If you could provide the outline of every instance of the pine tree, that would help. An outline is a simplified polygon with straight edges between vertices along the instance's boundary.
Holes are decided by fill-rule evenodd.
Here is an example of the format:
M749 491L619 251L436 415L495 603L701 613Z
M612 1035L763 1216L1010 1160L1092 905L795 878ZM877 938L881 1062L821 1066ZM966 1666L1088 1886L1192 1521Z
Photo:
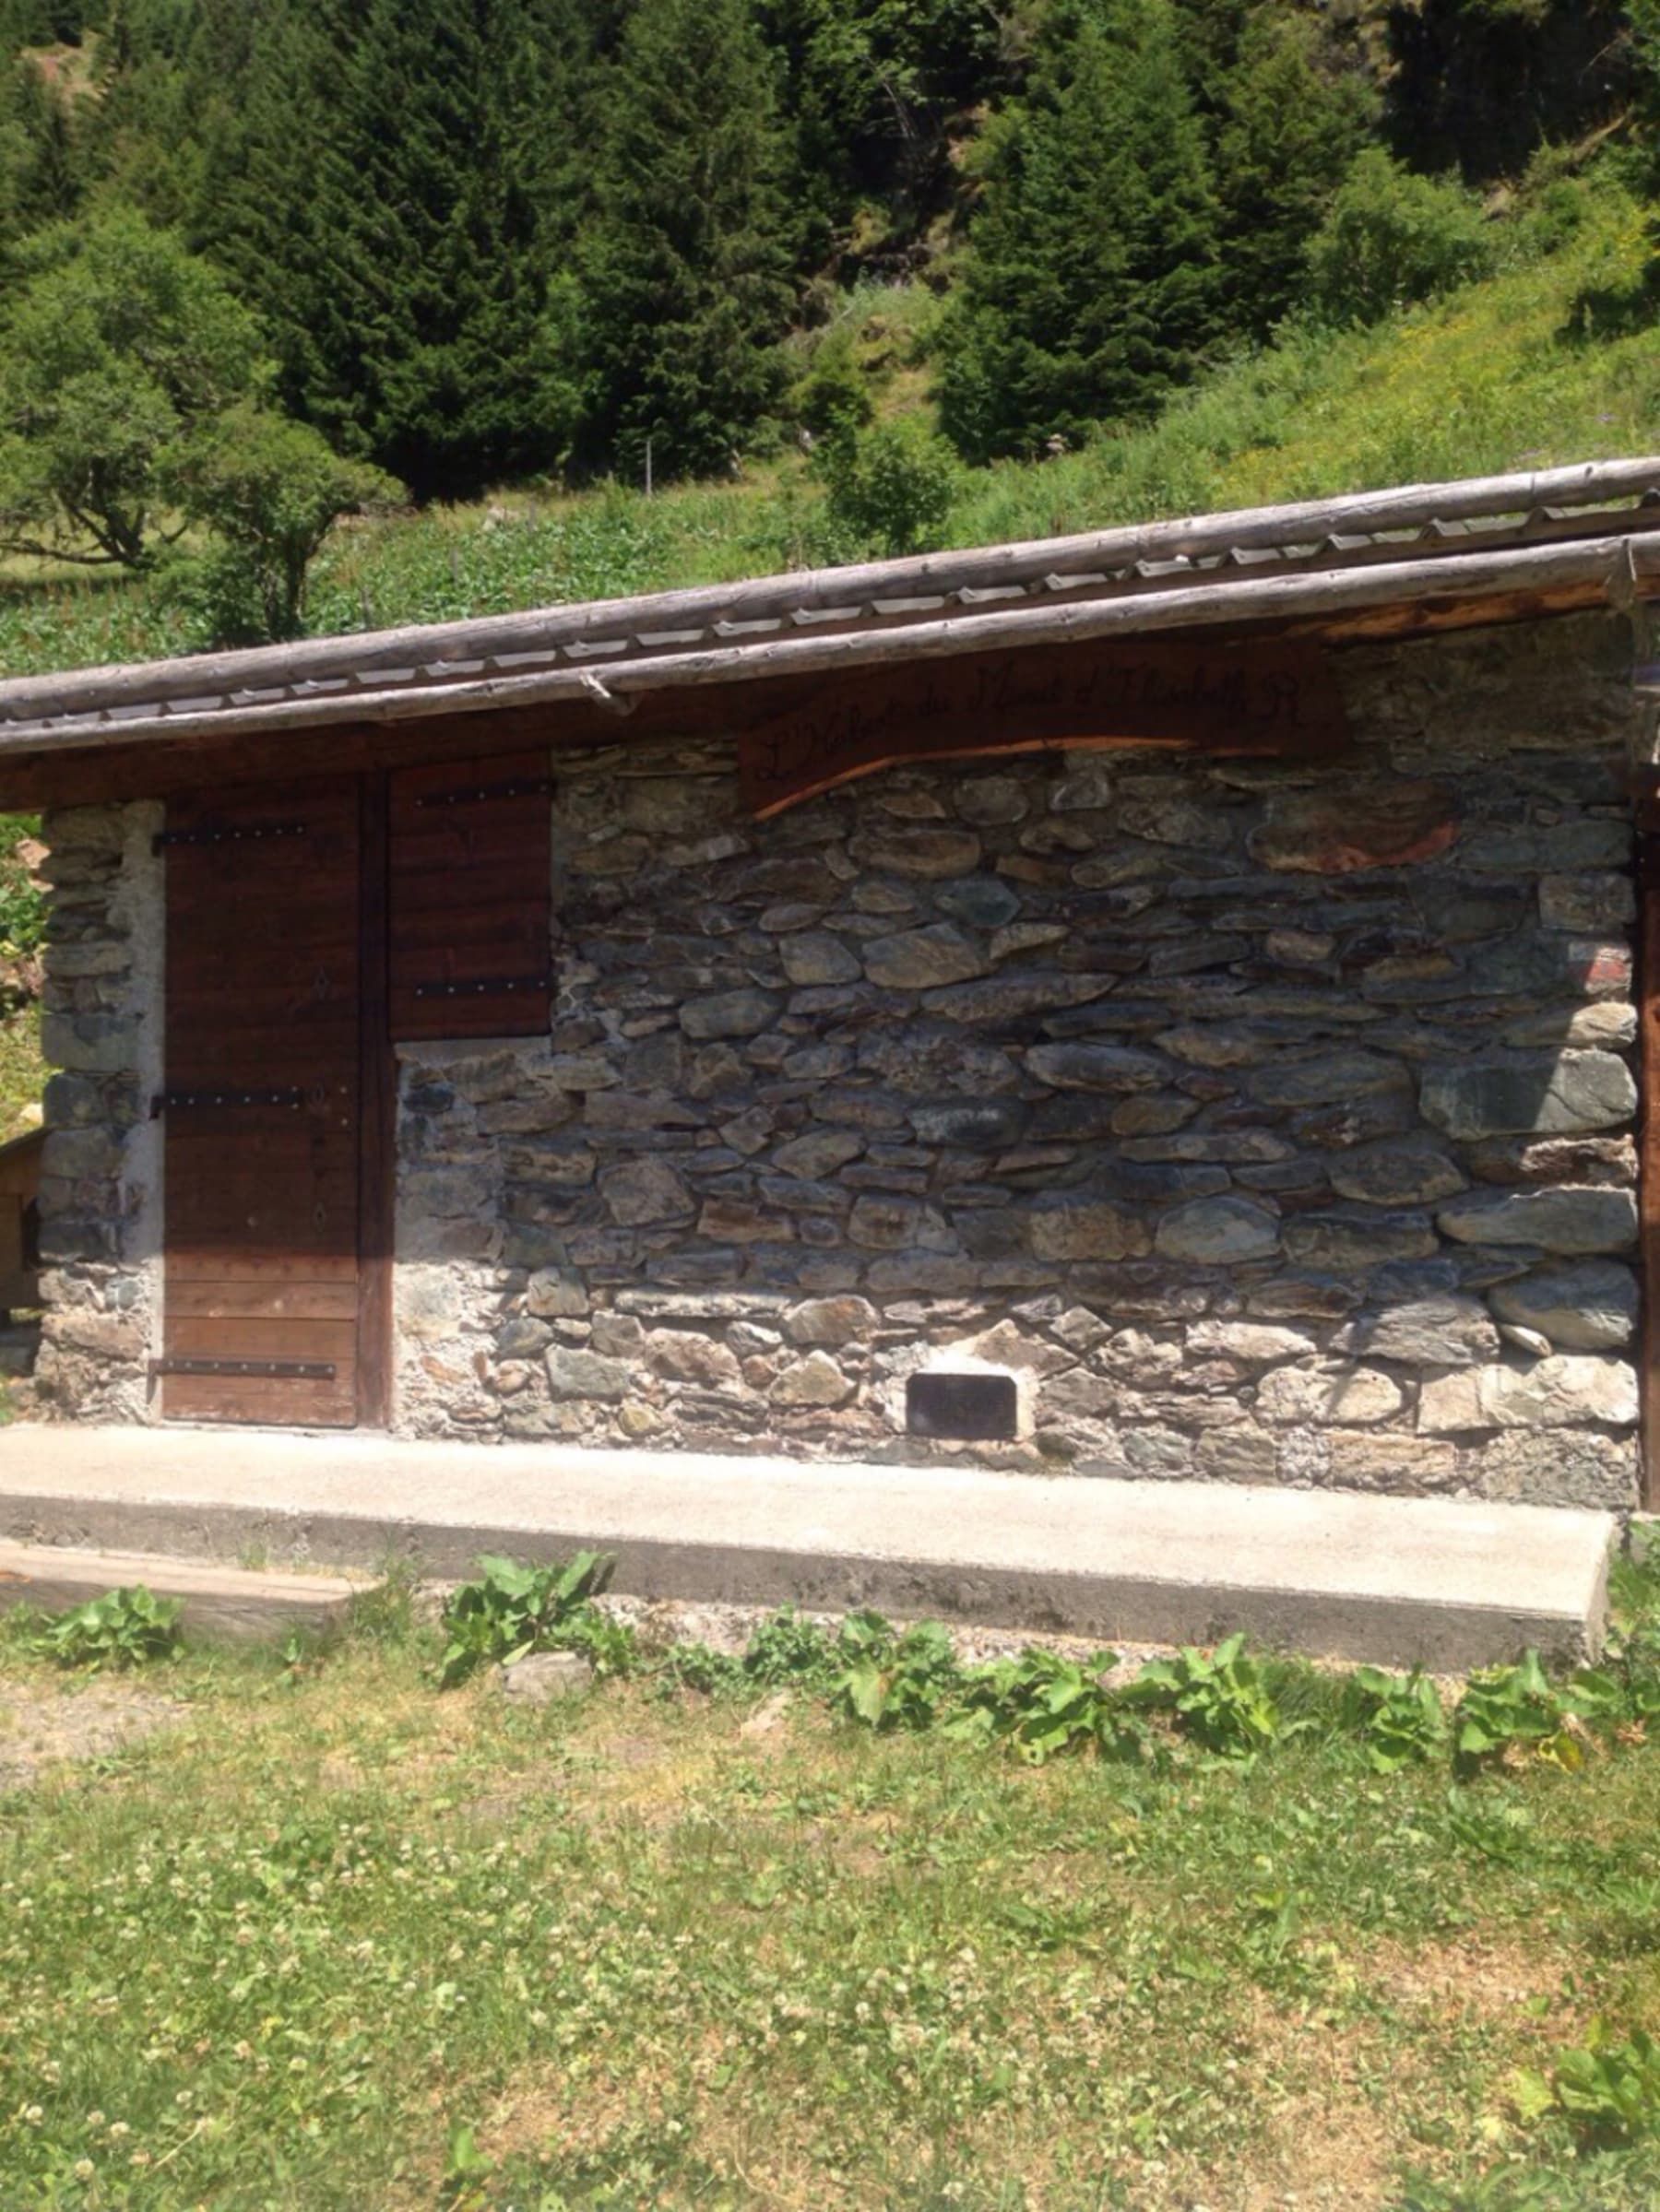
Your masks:
M327 0L308 0L305 7L274 18L210 163L203 212L212 250L230 265L274 332L289 405L408 482L419 498L474 496L492 481L558 462L572 432L571 388L548 315L547 140L560 134L558 65L568 53L579 64L580 31L574 9L545 0L373 0L365 11Z
M789 232L780 184L786 147L776 112L771 64L742 0L640 0L626 26L606 99L607 127L593 220L578 252L578 270L592 394L585 448L589 462L638 469L648 439L658 475L706 475L723 467L775 399L782 378L777 345L789 304Z
M982 210L973 227L964 289L940 343L942 422L961 451L973 461L1038 450L1053 435L1077 441L1098 420L1144 415L1192 373L1217 328L1216 214L1203 136L1183 69L1178 23L1168 0L1101 0L1052 27L1028 97L992 134Z
M1376 97L1310 18L1285 6L1257 9L1244 25L1236 58L1221 87L1223 113L1215 150L1226 271L1226 308L1229 328L1262 340L1294 305L1300 288L1307 245L1376 119Z

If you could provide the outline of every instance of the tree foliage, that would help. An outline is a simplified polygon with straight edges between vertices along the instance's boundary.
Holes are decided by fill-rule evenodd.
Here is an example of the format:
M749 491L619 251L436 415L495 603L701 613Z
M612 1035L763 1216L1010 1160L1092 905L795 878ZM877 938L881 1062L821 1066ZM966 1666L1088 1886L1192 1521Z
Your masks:
M129 219L175 238L230 287L276 377L261 393L348 455L392 470L426 501L475 496L495 481L563 472L666 475L723 473L789 425L868 414L867 368L825 349L786 404L782 365L860 282L921 277L947 297L931 359L944 428L970 458L1031 454L1151 412L1219 350L1250 347L1310 307L1335 320L1385 312L1480 265L1470 206L1430 180L1518 178L1536 150L1573 162L1611 132L1647 194L1660 194L1660 0L1047 0L1041 8L963 0L0 0L0 322L10 327L71 225ZM84 298L46 358L76 357L63 392L16 359L3 473L7 529L93 559L141 559L162 529L148 482L188 406L134 353L89 350Z
M960 302L941 342L942 419L960 450L972 460L1037 450L1049 438L1078 441L1097 420L1145 415L1192 374L1218 329L1217 215L1204 138L1182 60L1177 18L1168 0L1104 0L1058 22L1040 58L1030 94L994 134Z
M244 397L200 425L173 458L170 484L183 514L219 540L208 567L211 624L221 643L249 643L294 637L302 633L307 572L333 526L342 515L398 496L397 481L373 467L339 456L317 432Z
M1338 325L1373 323L1396 308L1422 302L1478 274L1490 263L1491 250L1478 201L1453 181L1415 176L1375 146L1360 153L1309 249L1310 304L1315 313Z
M171 531L164 514L167 479L199 426L255 387L261 359L257 327L216 273L167 234L123 209L88 225L57 226L36 236L20 263L21 281L0 320L0 539L10 549L91 565L143 566Z
M637 472L648 440L659 475L711 474L723 469L781 389L784 369L776 346L789 307L788 219L782 188L785 148L776 112L773 67L743 0L636 0L611 70L593 215L579 249L583 353L588 382L586 453Z

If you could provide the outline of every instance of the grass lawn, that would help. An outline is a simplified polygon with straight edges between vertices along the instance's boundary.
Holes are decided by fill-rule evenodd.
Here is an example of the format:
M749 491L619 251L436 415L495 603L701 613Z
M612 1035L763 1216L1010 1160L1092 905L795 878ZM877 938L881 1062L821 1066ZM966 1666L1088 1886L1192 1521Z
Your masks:
M857 1729L803 1697L780 1716L744 1697L667 1697L641 1679L535 1711L502 1698L488 1678L437 1691L429 1640L395 1624L296 1670L274 1656L196 1654L126 1679L63 1677L10 1638L0 1659L0 1744L79 1751L0 1795L0 2194L4 2206L501 2212L580 2207L1237 2207L1647 2208L1660 2197L1660 2080L1622 2061L1631 2132L1528 2118L1520 2069L1547 2080L1600 2015L1621 2037L1660 2020L1660 1748L1634 1739L1569 1773L1537 1762L1455 1783L1445 1762L1374 1774L1356 1744L1317 1727L1243 1766L1180 1745L1156 1769L1078 1757L1032 1769L998 1749ZM1281 1705L1319 1719L1320 1678L1287 1673ZM114 1743L124 1696L150 1732Z

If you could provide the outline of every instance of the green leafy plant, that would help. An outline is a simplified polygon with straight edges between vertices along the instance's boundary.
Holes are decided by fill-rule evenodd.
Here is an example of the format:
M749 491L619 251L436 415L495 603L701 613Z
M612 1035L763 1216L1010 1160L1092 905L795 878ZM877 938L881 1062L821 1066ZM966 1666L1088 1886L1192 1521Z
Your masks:
M662 1654L653 1672L653 1680L659 1693L668 1697L682 1691L706 1697L729 1697L741 1691L749 1683L741 1659L697 1640L672 1643Z
M509 1662L536 1650L579 1647L580 1634L600 1641L593 1624L592 1601L607 1588L615 1564L612 1556L583 1550L567 1562L530 1566L498 1555L480 1556L480 1579L459 1585L451 1594L442 1616L446 1641L440 1670L441 1686L455 1686L484 1663Z
M1227 1638L1208 1655L1192 1647L1183 1647L1175 1659L1150 1662L1120 1695L1130 1708L1168 1713L1179 1730L1218 1755L1233 1757L1251 1757L1270 1745L1284 1733L1278 1709L1263 1685L1260 1665L1245 1654L1243 1635Z
M966 1677L963 1712L949 1724L950 1732L966 1738L1004 1736L1022 1758L1034 1765L1092 1746L1109 1757L1146 1756L1151 1748L1145 1725L1106 1686L1103 1678L1118 1662L1115 1652L1098 1651L1084 1663L1033 1646L1015 1658L995 1661Z
M446 2160L440 2198L443 2212L473 2212L484 2205L483 2187L494 2171L493 2162L479 2148L473 2127L460 2124L451 2131L446 2147Z
M961 1675L949 1633L939 1622L923 1621L896 1636L891 1624L878 1613L862 1609L845 1617L836 1645L840 1668L830 1688L830 1701L836 1712L877 1730L924 1730L940 1718L960 1686Z
M1518 1664L1473 1672L1453 1714L1454 1758L1459 1771L1466 1776L1513 1753L1540 1757L1571 1768L1583 1763L1583 1736L1570 1725L1572 1717L1568 1702L1548 1679L1537 1651L1530 1649Z
M1362 1736L1370 1764L1379 1773L1391 1773L1410 1763L1430 1760L1444 1752L1449 1733L1445 1712L1434 1686L1417 1667L1406 1676L1365 1665L1349 1676L1344 1686L1343 1713L1344 1722Z
M836 1645L822 1627L803 1618L793 1606L785 1605L757 1626L747 1643L741 1662L746 1677L760 1687L800 1686L820 1688L827 1686L836 1673Z
M1565 2119L1583 2147L1626 2142L1653 2131L1660 2122L1660 2044L1642 2029L1621 2037L1602 2018L1592 2020L1583 2045L1559 2049L1550 2076L1526 2068L1512 2076L1510 2088L1520 2115L1534 2122L1556 2113Z
M578 1606L563 1624L550 1640L559 1648L574 1650L587 1658L599 1679L625 1677L636 1672L640 1664L639 1640L632 1625L615 1618L591 1603Z
M38 1649L63 1666L92 1671L134 1668L174 1655L183 1641L179 1626L180 1601L158 1598L144 1584L115 1589L56 1616L39 1634Z

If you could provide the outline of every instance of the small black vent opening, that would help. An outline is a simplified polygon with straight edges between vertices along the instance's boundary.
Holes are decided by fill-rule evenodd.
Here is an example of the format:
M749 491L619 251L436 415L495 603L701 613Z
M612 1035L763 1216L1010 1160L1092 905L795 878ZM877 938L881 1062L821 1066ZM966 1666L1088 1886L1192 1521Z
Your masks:
M907 1383L907 1429L910 1435L943 1440L969 1441L1014 1440L1018 1435L1018 1394L1013 1376L934 1370L913 1375Z

